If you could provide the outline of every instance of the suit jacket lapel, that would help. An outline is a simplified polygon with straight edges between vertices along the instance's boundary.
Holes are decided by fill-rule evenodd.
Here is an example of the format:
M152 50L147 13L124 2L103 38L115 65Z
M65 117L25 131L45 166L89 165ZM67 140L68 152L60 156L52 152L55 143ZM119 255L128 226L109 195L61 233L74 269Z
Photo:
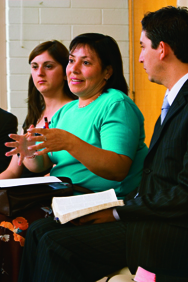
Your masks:
M155 125L154 131L152 137L149 148L148 153L150 152L153 147L156 143L160 136L162 128L161 125L161 120L160 115Z
M179 92L172 104L161 126L161 117L159 117L156 123L153 135L151 141L150 146L148 152L149 153L153 148L159 139L164 129L165 131L165 126L172 117L186 104L186 101L185 96L187 96L188 94L188 80L187 80L182 87Z

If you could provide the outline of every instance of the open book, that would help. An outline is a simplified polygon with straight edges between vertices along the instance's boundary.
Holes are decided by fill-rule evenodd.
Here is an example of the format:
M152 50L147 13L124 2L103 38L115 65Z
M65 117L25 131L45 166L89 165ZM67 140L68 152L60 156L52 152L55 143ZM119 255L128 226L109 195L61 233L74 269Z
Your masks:
M53 197L52 202L52 207L55 217L57 217L62 224L79 217L101 210L117 206L121 206L125 205L123 200L118 200L115 193L114 189L111 189L106 191L88 194L74 196L66 197Z

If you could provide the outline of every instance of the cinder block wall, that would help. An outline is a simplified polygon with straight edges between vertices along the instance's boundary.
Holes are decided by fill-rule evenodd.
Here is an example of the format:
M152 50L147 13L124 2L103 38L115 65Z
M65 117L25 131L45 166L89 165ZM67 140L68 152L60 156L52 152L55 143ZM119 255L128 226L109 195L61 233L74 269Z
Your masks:
M28 79L30 72L30 67L28 64L28 56L32 49L38 44L43 41L56 39L60 41L68 47L72 38L81 33L90 32L96 32L109 35L116 39L119 45L123 58L125 76L129 84L129 48L128 25L128 0L45 0L41 1L35 0L6 0L6 17L7 39L7 89L8 109L18 117L19 123L19 132L26 116L27 108L26 100L27 96Z
M177 6L183 6L188 7L188 0L177 0Z

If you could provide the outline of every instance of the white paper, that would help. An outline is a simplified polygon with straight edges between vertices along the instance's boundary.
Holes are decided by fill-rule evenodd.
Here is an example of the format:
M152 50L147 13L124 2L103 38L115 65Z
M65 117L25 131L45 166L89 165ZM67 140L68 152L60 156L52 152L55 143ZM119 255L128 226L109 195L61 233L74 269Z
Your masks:
M49 183L61 182L61 180L54 176L47 176L45 177L39 177L23 178L5 179L0 180L0 188L21 186L30 184L34 184Z

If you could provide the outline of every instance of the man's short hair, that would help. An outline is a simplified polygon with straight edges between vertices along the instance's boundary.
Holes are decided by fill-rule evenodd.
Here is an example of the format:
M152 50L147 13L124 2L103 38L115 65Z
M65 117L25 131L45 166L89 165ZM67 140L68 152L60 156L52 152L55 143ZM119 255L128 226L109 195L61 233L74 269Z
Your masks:
M188 63L188 8L184 7L178 7L168 6L160 9L154 12L147 12L141 22L142 24L142 30L146 32L146 36L151 40L153 49L156 49L161 41L165 42L170 46L174 53L177 58L184 63Z

